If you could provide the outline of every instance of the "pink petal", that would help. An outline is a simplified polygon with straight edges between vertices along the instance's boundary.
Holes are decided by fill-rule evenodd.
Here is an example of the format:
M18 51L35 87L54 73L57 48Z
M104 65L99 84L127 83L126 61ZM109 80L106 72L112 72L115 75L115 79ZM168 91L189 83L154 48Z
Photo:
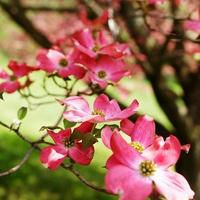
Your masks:
M54 141L57 145L62 145L63 143L62 144L63 140L66 140L64 139L69 138L71 135L71 129L65 129L67 130L62 130L57 133L53 132L55 131L49 130L47 131L50 136Z
M84 114L82 115L87 115L91 114L91 111L88 103L83 97L77 96L72 96L70 97L69 97L64 100L58 100L59 103L63 105L66 104L64 105L69 106L77 111L77 113Z
M97 123L104 122L105 120L105 118L103 116L99 115L94 115L88 114L87 116L87 113L84 113L76 111L66 111L63 115L65 119L69 120L67 121L78 122L85 122L87 121L93 123Z
M102 94L98 96L94 102L94 109L100 110L104 111L104 113L106 116L106 118L110 117L114 115L115 115L115 113L121 112L121 110L116 100L114 100L114 99L110 101L108 97L104 94Z
M139 173L123 165L117 165L112 168L108 170L108 172L105 177L105 184L108 191L115 194L119 194L120 196L119 200L144 200L152 193L153 189L153 184L151 180L147 178L141 177Z
M50 146L43 148L40 154L40 159L42 163L45 167L51 169L49 170L54 170L58 168L61 163L63 162L67 155L67 150L63 155L63 151L61 154L60 149L60 147L56 146Z
M181 175L175 172L169 171L158 171L155 176L152 177L152 178L156 185L156 187L159 193L163 195L166 199L173 200L184 200L193 199L194 193L191 189L186 179Z
M102 129L101 133L101 137L103 142L106 147L110 149L111 148L110 145L110 140L113 133L110 128L111 127L107 126L106 127Z
M117 130L116 129L113 133L113 134L111 137L110 145L115 157L122 163L127 166L133 169L138 169L139 164L145 159L143 158L142 158L139 152L125 141Z
M134 124L131 120L127 119L123 119L120 123L120 129L125 133L130 136L132 134L133 130Z
M10 75L5 71L6 70L0 69L0 78L5 79L10 79Z
M79 131L85 134L91 132L92 128L93 128L94 124L89 122L85 122L83 123L79 126L74 129L74 131Z
M135 142L139 142L141 144L146 148L148 146L152 144L155 138L155 124L153 118L150 117L146 115L141 115L137 120L134 126L133 131L131 135L131 141Z
M19 89L21 86L19 82L18 81L10 82L12 81L7 81L0 84L0 91L3 92L12 93Z
M98 52L98 53L111 56L111 57L118 58L122 57L124 55L122 51L121 51L117 48L117 44L115 43L111 43L113 44L110 44L101 48Z
M76 162L77 163L83 165L89 165L94 155L94 147L92 146L89 147L85 150L83 149L82 144L76 144L76 146L70 149L69 150L69 154L70 158Z
M108 169L108 170L117 165L121 165L124 163L119 162L118 158L117 160L114 154L113 154L107 159L106 164L106 169Z
M51 62L49 58L45 55L43 54L39 54L36 59L37 59L39 68L40 68L45 71L50 73L57 69L57 66L53 63Z
M175 165L178 160L180 156L181 148L180 142L179 141L175 136L171 135L167 138L164 144L160 150L159 150L154 159L155 164L156 164L163 169L167 169L169 167Z
M119 113L117 115L118 118L121 119L127 118L136 113L139 109L139 104L137 100L134 100L131 104L130 106L123 110Z

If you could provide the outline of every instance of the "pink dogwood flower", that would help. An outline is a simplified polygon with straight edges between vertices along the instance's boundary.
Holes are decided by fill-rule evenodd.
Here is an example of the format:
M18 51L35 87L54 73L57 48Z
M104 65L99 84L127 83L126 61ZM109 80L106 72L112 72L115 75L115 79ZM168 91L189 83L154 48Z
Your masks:
M63 115L63 117L69 121L76 122L83 122L88 121L93 123L97 123L104 122L120 120L128 117L134 114L138 111L139 104L137 100L133 101L130 106L123 110L121 110L116 100L114 99L110 101L108 97L104 94L102 94L97 97L95 101L94 100L93 110L91 110L89 105L87 101L82 97L78 96L72 96L65 99L67 100L58 100L58 102L62 105L70 106L74 109L66 111Z
M117 82L125 76L131 76L131 74L132 74L130 70L124 70L125 66L125 64L123 60L116 60L106 55L102 55L97 59L96 60L87 56L84 56L81 63L82 64L86 67L88 68L88 77L90 81L94 84L96 84L100 85L101 88L106 89L107 85L108 85L108 81Z
M37 56L37 60L41 69L49 73L51 73L55 71L58 71L58 74L59 76L64 78L70 76L70 75L74 75L75 77L80 79L81 78L85 75L85 69L79 66L76 66L75 61L79 54L80 53L76 50L74 50L72 54L66 55L65 55L58 51L51 49L50 49L46 55L42 53Z
M176 163L180 155L181 146L178 140L175 136L170 136L164 141L162 137L158 137L158 140L155 140L155 143L160 143L154 146L159 148L155 148L153 153L150 156L146 157L142 155L134 148L124 140L116 129L111 137L110 144L113 154L108 162L113 162L109 164L108 171L105 178L105 184L108 191L112 193L120 195L120 200L144 200L149 197L155 188L159 194L163 195L167 200L184 200L193 199L194 193L191 189L187 181L183 176L178 173L169 170L168 168Z
M8 74L5 70L1 69L0 70L0 78L4 80L0 85L0 92L3 92L12 93L21 88L22 88L26 87L32 83L29 78L28 75L33 71L38 70L38 68L36 67L26 65L26 63L24 62L19 62L11 60L8 65L8 67L12 72L12 74ZM20 78L27 76L26 82L23 85L20 81Z
M148 147L153 144L154 141L156 136L155 133L155 124L153 118L150 117L146 115L142 115L137 119L135 124L131 122L131 121L127 119L123 119L120 124L121 124L121 127L120 127L123 132L130 136L131 141L130 145L136 149L142 154L144 150ZM102 130L101 135L102 140L106 147L111 148L110 145L110 140L113 133L108 126Z
M83 149L82 144L79 139L71 139L70 137L73 133L71 129L69 127L68 129L59 131L58 134L51 130L47 130L50 137L54 140L55 144L55 145L48 146L41 150L40 159L43 165L51 170L56 170L65 159L68 156L74 161L79 164L84 165L89 165L93 157L94 151L94 147L92 146L87 147L89 148ZM83 123L78 127L73 130L75 131L79 131L85 134L86 134L92 130L93 124L89 123L90 122L87 122Z
M119 45L120 44L114 43L108 44L108 43L104 36L102 32L99 33L97 40L93 39L93 37L90 29L87 28L80 31L79 31L72 35L72 41L73 41L75 46L82 52L87 55L93 58L100 54L108 55L115 58L120 58L125 55L127 50L128 46L127 44L123 44Z

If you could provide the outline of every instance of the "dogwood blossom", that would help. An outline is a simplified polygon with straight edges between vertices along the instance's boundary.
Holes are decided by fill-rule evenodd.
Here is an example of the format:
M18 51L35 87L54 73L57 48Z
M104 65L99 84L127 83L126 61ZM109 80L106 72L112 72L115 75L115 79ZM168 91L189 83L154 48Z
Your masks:
M105 37L102 32L99 32L98 38L96 39L97 40L93 39L92 33L90 29L87 28L80 31L79 31L72 35L72 40L74 43L75 47L85 54L93 58L100 54L108 55L115 58L120 58L125 55L128 47L128 45L126 44L118 45L120 44L114 43L108 44L107 39L106 41Z
M4 80L0 85L0 92L3 92L12 93L21 88L22 88L26 87L32 83L29 78L28 75L33 71L38 70L38 68L33 66L29 66L24 62L20 62L11 60L8 65L8 68L13 72L10 74L5 71L6 70L0 69L0 78ZM26 79L25 83L22 84L20 81L20 78L25 77L25 75L27 79Z
M79 53L77 50L73 51L73 53L68 55L65 55L58 51L51 49L50 49L46 55L42 53L37 56L37 59L39 67L43 70L47 72L51 73L55 71L58 71L58 75L64 78L70 76L70 75L74 75L77 78L82 78L85 74L85 69L79 66L76 66L75 61Z
M90 81L94 84L97 84L101 86L101 88L106 89L107 85L108 85L108 81L115 82L117 82L125 76L131 76L131 74L132 74L130 70L125 70L125 64L123 60L116 60L106 55L101 55L98 59L94 59L89 57L90 56L83 56L82 60L79 62L83 65L87 68L88 68L88 77Z
M131 122L131 121L127 119L123 119L120 124L121 124L121 127L120 127L122 131L130 136L131 141L130 145L136 149L141 153L149 146L153 144L154 141L156 136L155 133L155 124L153 118L150 117L146 115L141 115L137 120L135 124ZM110 140L113 133L109 127L107 126L102 130L101 135L102 140L106 147L111 148L110 145Z
M93 157L94 151L94 147L92 146L87 147L89 148L84 149L80 141L80 139L72 139L70 138L73 132L69 127L68 129L59 131L58 134L51 130L47 130L50 137L54 140L55 144L55 145L48 146L41 150L40 159L43 165L51 170L56 170L59 166L65 159L68 156L74 161L79 164L84 165L89 165ZM75 131L79 131L82 133L86 134L92 130L93 124L89 123L90 122L87 122L83 123L78 127L73 130Z
M105 167L109 166L107 175L106 173L105 181L106 187L109 192L120 195L120 200L144 200L149 197L155 188L162 195L168 200L187 200L193 198L194 194L185 178L181 175L175 172L169 170L168 168L176 163L180 155L181 146L177 138L171 135L164 141L162 137L158 137L158 140L155 140L155 143L160 143L154 146L159 148L154 150L154 152L152 152L151 156L146 157L142 155L134 148L124 140L116 129L111 137L110 144L113 154L107 162L110 162L111 164L107 163Z
M79 96L73 96L69 97L64 100L59 100L57 99L60 104L63 105L69 106L73 108L73 110L69 110L63 113L64 118L68 120L68 121L77 122L83 122L88 121L93 123L97 123L104 122L120 120L128 117L134 114L138 111L139 105L138 101L136 100L133 101L130 106L123 110L121 110L116 100L114 99L110 101L108 97L104 94L102 94L97 97L95 101L94 100L93 110L91 110L89 104L83 97Z

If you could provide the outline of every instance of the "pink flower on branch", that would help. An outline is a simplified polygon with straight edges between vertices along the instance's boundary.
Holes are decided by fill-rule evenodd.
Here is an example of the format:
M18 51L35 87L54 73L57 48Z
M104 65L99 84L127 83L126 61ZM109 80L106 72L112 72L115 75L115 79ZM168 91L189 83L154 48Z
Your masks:
M69 121L76 122L83 122L88 121L94 123L113 121L124 119L134 114L138 111L139 105L138 101L136 100L133 101L130 106L123 110L121 110L116 100L114 99L110 101L108 97L104 94L102 94L97 97L95 101L94 100L93 110L91 110L89 105L87 101L82 97L78 96L73 96L69 97L64 100L58 100L58 101L61 105L65 105L73 108L73 110L66 111L63 115L65 119Z
M72 35L72 40L77 49L78 49L85 54L93 58L100 54L108 55L114 58L120 58L126 54L127 53L128 45L126 44L120 44L114 43L108 44L108 43L104 36L102 32L100 32L97 39L93 39L92 33L91 33L90 29L86 29L79 31Z
M98 59L94 59L87 56L83 56L81 61L79 62L83 65L88 68L88 77L90 81L94 84L96 84L100 85L101 88L106 89L107 85L108 85L108 81L115 82L117 82L125 76L131 76L131 74L132 74L130 70L124 70L125 66L125 64L123 60L116 60L106 55L101 55Z
M85 149L83 148L82 144L79 139L72 139L70 138L73 133L71 129L69 127L68 129L59 131L58 133L52 132L54 131L48 130L48 132L49 136L54 140L55 144L55 145L48 146L41 150L40 159L43 165L51 170L56 170L65 159L68 156L74 161L79 164L84 165L89 165L93 157L94 153L94 147L90 146ZM84 134L88 133L92 130L93 124L89 123L90 122L87 122L83 123L78 127L73 130L75 131L79 131Z
M65 55L58 51L50 49L46 55L44 54L40 54L37 56L37 60L39 63L39 68L47 72L51 73L55 71L58 71L58 74L59 76L64 78L70 76L70 75L74 75L75 77L80 79L81 78L85 75L85 69L79 66L76 66L75 61L79 54L80 53L76 50L75 49L71 55Z
M154 141L156 136L155 133L155 124L153 118L150 117L146 115L142 115L137 119L135 124L129 120L127 119L123 119L120 124L122 126L120 127L122 131L131 137L131 141L130 145L136 149L142 154L148 146L152 145ZM101 134L102 140L106 147L111 148L110 145L110 141L111 137L113 134L109 127L105 127L102 131Z
M185 178L181 175L175 172L169 170L168 168L176 163L180 155L181 146L177 138L171 135L165 142L162 138L162 146L160 139L155 141L161 143L157 145L158 149L148 157L143 156L134 148L123 139L116 129L111 138L110 144L113 154L107 162L113 162L113 164L109 164L108 171L105 178L105 183L107 188L109 192L120 195L120 200L125 200L129 199L136 200L144 200L149 197L155 188L162 195L168 200L180 200L180 199L184 200L193 199L194 194Z
M29 78L28 75L33 71L38 70L38 68L33 66L29 66L25 64L27 63L14 61L11 60L8 65L8 67L12 72L12 74L8 74L7 72L2 69L0 69L0 78L6 80L0 84L0 92L3 92L12 93L21 88L27 87L28 86L32 83ZM27 79L23 85L20 81L20 78L24 77L27 76Z

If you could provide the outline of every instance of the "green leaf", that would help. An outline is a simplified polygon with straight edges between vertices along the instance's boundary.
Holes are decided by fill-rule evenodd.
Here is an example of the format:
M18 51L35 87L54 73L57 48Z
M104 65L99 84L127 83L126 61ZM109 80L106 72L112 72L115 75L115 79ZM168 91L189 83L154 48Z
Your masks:
M81 132L79 131L74 131L70 137L71 140L77 139L81 139L86 135Z
M74 122L71 122L65 119L63 119L64 128L66 128L64 129L70 128L76 125L78 123Z
M21 120L26 116L27 112L27 107L22 107L18 110L17 115L19 120Z
M94 137L92 133L89 133L85 134L83 139L82 142L83 149L85 150L89 147L93 145L94 143L98 142L97 138L95 136Z
M101 138L101 130L103 129L99 129L95 128L93 132L93 135L97 138Z

